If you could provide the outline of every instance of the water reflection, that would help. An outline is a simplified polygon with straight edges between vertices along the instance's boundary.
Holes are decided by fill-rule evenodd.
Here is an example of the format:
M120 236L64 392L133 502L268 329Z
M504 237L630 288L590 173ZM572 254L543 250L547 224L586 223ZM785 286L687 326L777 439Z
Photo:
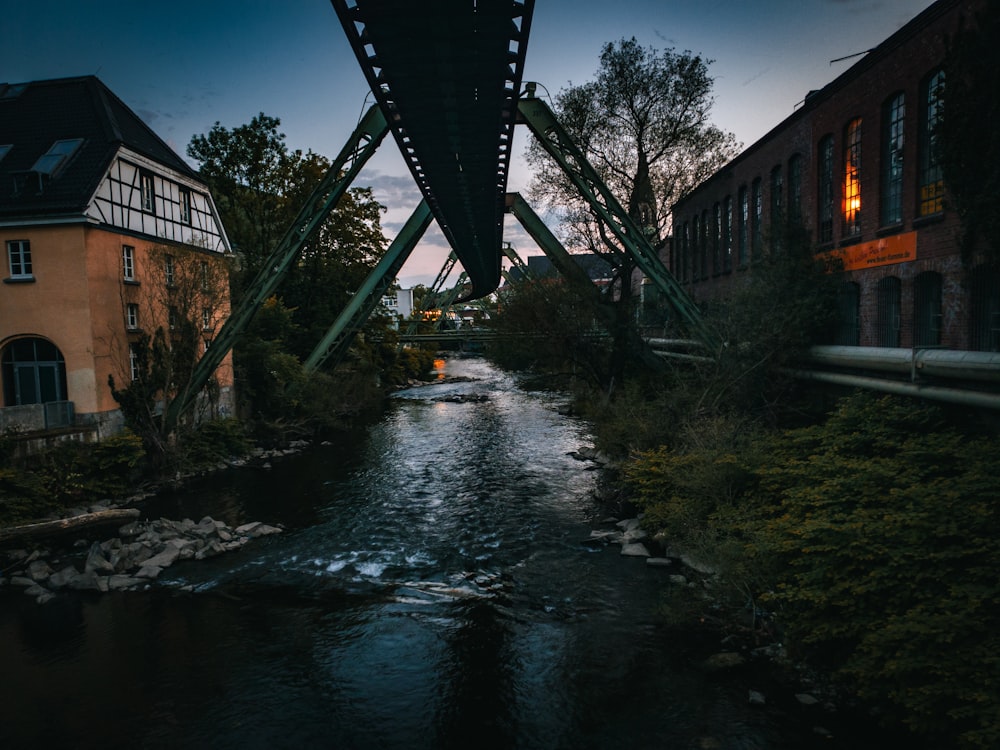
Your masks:
M318 446L300 456L205 481L189 491L160 498L151 514L180 518L212 515L232 525L251 520L286 524L285 534L256 540L238 553L170 568L150 591L93 596L69 594L40 609L25 597L0 599L0 747L201 748L519 748L789 748L814 746L799 725L746 706L747 683L709 677L693 666L653 615L663 573L619 556L616 549L593 551L579 543L589 533L595 475L566 454L588 441L585 425L560 416L550 395L519 392L514 381L478 360L448 360L446 374L470 377L405 390L380 422L339 445ZM436 398L454 393L485 394L490 400L472 403L436 402Z

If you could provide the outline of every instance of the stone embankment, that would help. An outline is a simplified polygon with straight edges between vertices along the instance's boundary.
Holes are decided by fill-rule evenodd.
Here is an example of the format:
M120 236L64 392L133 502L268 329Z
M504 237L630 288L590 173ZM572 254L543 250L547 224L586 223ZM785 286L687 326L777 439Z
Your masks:
M642 526L642 513L634 517L622 519L610 516L603 519L599 528L592 530L588 538L580 540L585 547L596 550L619 544L621 556L645 559L645 566L665 569L670 586L682 587L711 606L715 599L713 591L717 583L718 572L713 566L674 546L659 536L652 536ZM785 672L783 666L788 664L787 654L780 643L774 642L761 644L753 637L752 644L742 643L730 633L723 638L722 645L726 650L710 654L700 664L707 674L741 669L757 664L752 673L769 674L766 682L772 682L770 673ZM786 680L779 703L788 704L792 702L818 722L833 718L839 710L831 698L832 690L815 682L799 679L800 675ZM616 468L608 457L592 447L582 447L568 454L593 469ZM761 708L768 702L763 690L750 687L748 691L748 704ZM818 737L827 737L831 734L822 724L818 723L811 730ZM825 700L820 700L811 691L827 695ZM792 692L793 699L789 700L787 692Z
M281 532L280 528L257 522L247 523L234 528L206 516L197 523L190 519L175 521L164 519L126 524L119 529L117 536L102 542L92 542L84 553L79 548L74 555L56 557L41 549L6 551L3 569L6 579L0 576L0 583L23 588L26 595L35 597L38 603L46 603L62 590L73 590L103 592L131 589L148 585L168 567L181 560L202 560L242 548L252 539Z

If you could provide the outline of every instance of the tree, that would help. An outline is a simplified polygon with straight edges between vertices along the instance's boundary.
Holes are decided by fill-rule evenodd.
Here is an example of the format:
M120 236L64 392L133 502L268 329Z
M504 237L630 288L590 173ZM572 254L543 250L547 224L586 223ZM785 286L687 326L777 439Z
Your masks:
M674 203L733 156L737 146L734 137L709 123L712 81L707 72L709 62L689 52L643 48L634 38L604 45L595 81L562 90L555 98L553 108L564 127L655 249L660 250L670 230L670 209ZM633 332L634 313L632 295L633 263L565 174L539 143L531 142L527 156L535 174L528 193L533 200L562 215L565 239L568 246L604 255L615 269L612 288L617 295L616 323L611 326L614 345L608 387L622 378L627 360L642 353Z
M121 329L109 332L112 348L123 353L116 359L128 370L109 377L109 386L129 426L142 437L153 456L162 456L167 450L168 436L160 416L163 408L189 379L196 362L209 345L229 313L229 258L176 246L157 246L149 249L137 267L143 283L121 287L122 307L125 312ZM219 394L217 381L212 380L205 389L209 409L215 409Z
M713 81L707 73L710 62L692 53L641 47L634 38L604 45L595 81L565 89L556 96L552 107L562 123L636 223L648 232L652 244L658 248L670 231L670 210L673 204L736 154L736 139L708 122ZM531 143L527 157L535 172L529 193L534 200L563 211L570 245L602 253L617 250L576 190L538 143Z
M1000 171L995 167L1000 160L1000 103L995 92L1000 90L1000 47L995 43L1000 36L1000 9L996 3L987 3L970 27L963 28L951 39L945 68L946 82L943 92L943 110L938 131L941 161L951 200L963 223L963 256L969 260L980 239L987 250L987 261L1000 263Z

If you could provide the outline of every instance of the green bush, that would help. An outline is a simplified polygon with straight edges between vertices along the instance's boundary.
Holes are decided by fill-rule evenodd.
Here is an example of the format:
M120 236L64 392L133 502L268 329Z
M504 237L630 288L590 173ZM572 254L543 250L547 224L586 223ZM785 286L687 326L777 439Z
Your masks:
M768 444L755 497L759 515L745 526L750 554L768 573L774 585L768 599L779 609L791 641L810 657L827 663L853 684L860 695L884 706L888 716L921 733L964 748L997 747L1000 742L1000 590L996 578L1000 563L1000 476L1000 445L992 438L965 435L949 427L936 409L899 399L862 394L845 400L825 424L788 432Z

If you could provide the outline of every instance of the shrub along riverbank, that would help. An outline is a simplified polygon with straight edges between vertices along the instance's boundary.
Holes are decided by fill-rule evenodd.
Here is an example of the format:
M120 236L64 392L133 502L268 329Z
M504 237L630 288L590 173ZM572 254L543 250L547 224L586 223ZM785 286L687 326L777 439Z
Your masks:
M1000 589L996 578L1000 565L1000 445L993 430L964 413L951 412L917 401L859 393L840 399L829 414L807 425L779 429L737 414L706 414L676 423L668 438L650 448L630 439L621 472L626 498L643 512L643 526L664 543L685 550L713 566L738 607L781 642L794 659L831 675L839 687L875 708L887 725L905 727L934 746L981 749L1000 747ZM624 421L645 408L625 398L600 410L597 429L605 438L604 450L623 450Z

